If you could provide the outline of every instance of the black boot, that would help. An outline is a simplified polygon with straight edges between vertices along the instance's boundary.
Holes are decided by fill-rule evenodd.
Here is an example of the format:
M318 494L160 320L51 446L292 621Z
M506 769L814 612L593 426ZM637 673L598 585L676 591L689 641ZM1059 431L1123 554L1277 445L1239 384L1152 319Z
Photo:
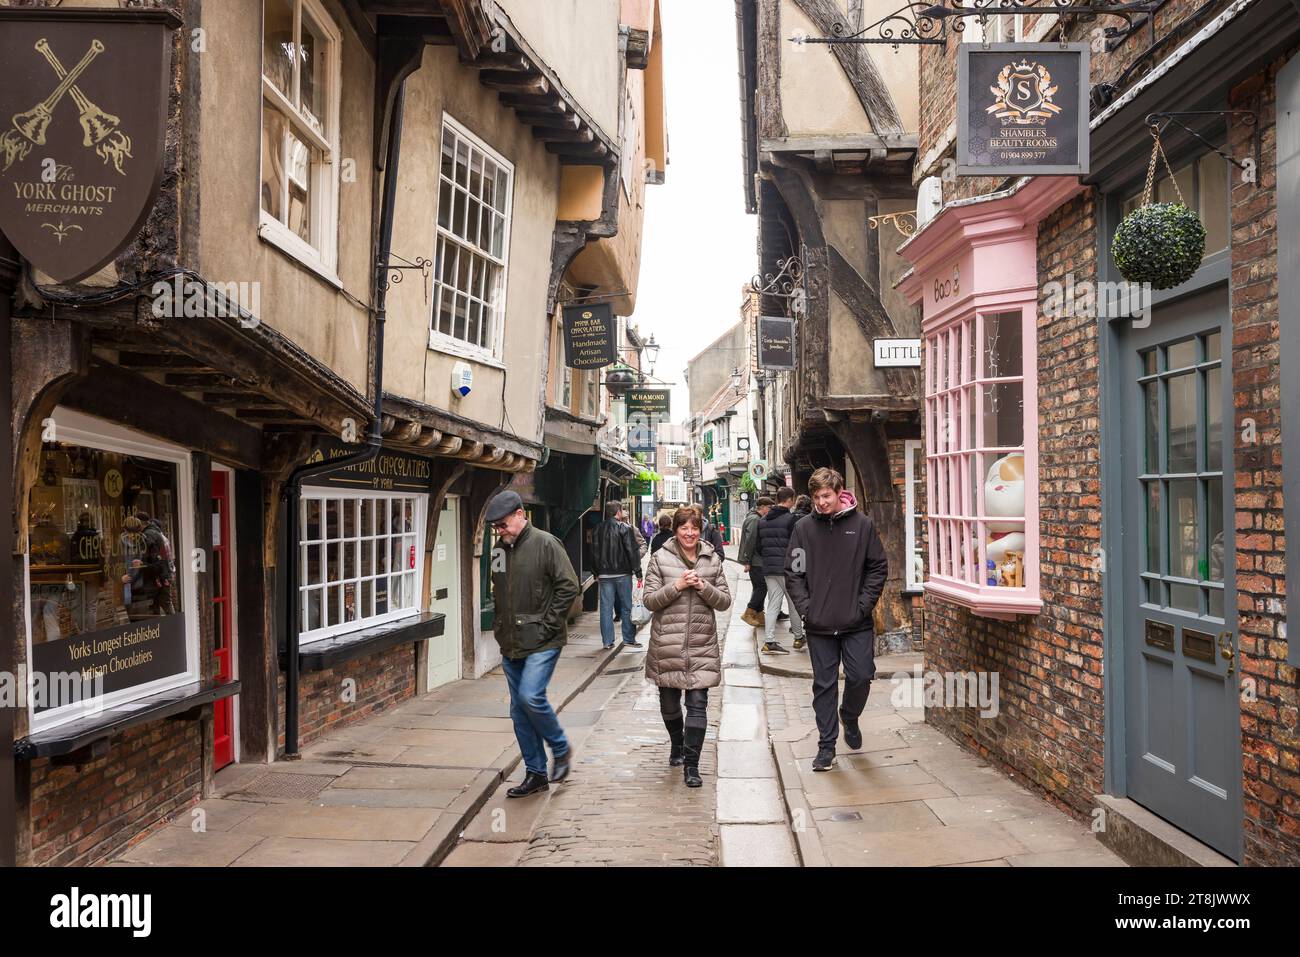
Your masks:
M673 719L664 718L664 722L670 736L671 746L669 760L669 766L680 766L683 762L683 720L680 716Z
M702 786L703 782L698 770L698 766L702 751L706 728L688 727L684 731L683 764L684 781L687 787L697 788Z
M517 798L527 796L542 791L550 790L546 775L529 771L520 785L507 790L507 798Z

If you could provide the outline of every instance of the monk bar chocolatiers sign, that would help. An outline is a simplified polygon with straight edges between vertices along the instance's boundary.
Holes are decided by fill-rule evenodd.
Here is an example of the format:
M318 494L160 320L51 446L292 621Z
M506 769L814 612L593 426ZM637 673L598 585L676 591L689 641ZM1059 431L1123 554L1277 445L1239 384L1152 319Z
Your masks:
M566 363L569 367L580 369L602 368L617 361L617 325L610 304L603 303L590 305L568 305L563 308L564 337L566 353Z
M134 240L151 211L162 177L171 70L172 31L182 23L172 12L160 10L0 8L0 229L32 266L59 282L74 282L98 272Z
M958 54L958 138L957 173L961 175L1069 175L1089 172L1089 48L1087 44L1058 44L992 43L986 47L980 44L960 44Z
M325 474L311 477L306 483L314 486L343 489L426 493L430 491L432 480L431 464L428 459L382 448L376 458ZM305 464L316 464L356 453L360 449L334 439L320 439Z
M761 369L790 370L795 368L794 343L794 320L781 317L760 317L758 321L758 339L759 365Z

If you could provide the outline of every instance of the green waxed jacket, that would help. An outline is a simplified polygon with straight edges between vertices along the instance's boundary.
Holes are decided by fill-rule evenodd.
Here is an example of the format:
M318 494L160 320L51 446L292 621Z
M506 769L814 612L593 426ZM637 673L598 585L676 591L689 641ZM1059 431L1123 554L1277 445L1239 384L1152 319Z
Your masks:
M491 555L492 589L495 606L494 635L505 658L517 659L562 646L567 642L567 615L579 591L579 583L563 545L551 534L528 523L513 546L497 542Z

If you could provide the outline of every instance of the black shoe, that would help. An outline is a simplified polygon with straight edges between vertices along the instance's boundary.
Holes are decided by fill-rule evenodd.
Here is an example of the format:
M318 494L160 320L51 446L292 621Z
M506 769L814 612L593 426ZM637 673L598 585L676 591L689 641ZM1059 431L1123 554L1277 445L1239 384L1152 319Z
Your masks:
M507 798L516 798L528 796L537 792L550 790L546 775L527 771L524 781L518 786L508 789Z
M698 788L702 786L703 781L698 771L698 765L686 764L683 771L684 782L687 787Z
M698 766L706 733L706 728L685 728L683 750L683 775L686 786L693 788L701 787L703 782L698 770Z
M552 772L550 778L550 783L558 783L564 780L568 775L571 769L572 749L571 749L563 755L555 757Z
M821 772L828 771L835 767L836 763L836 759L835 752L829 748L820 748L812 766L815 772Z
M684 738L682 717L670 720L665 718L665 725L669 733L671 743L669 761L670 768L683 765Z
M790 654L789 649L784 648L779 642L772 641L764 644L761 649L762 653L773 654Z
M858 720L848 718L841 707L839 711L839 716L843 729L844 740L851 750L857 750L862 747L863 739Z
M790 616L786 613L782 612L782 613L778 614L777 621L788 621Z
M629 641L622 642L624 647L629 648L639 649L644 647L644 645L634 639L635 640Z

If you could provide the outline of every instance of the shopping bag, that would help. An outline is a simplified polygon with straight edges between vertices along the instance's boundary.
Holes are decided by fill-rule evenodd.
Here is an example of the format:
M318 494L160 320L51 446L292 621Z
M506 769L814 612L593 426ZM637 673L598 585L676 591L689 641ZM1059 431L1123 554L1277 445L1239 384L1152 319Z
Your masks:
M644 591L643 583L637 581L634 585L633 600L631 615L631 619L634 624L639 627L650 620L651 614L646 608L643 601Z

